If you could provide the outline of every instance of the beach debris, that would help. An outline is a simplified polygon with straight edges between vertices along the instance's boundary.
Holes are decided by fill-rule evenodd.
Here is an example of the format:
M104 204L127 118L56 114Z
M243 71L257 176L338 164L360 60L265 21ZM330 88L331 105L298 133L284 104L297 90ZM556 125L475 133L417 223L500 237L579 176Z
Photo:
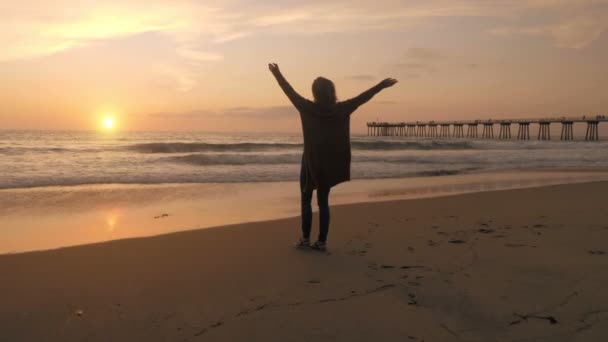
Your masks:
M400 267L402 269L422 268L425 268L425 266L419 265L405 265Z
M354 250L348 253L351 255L361 256L365 256L367 252L367 250Z
M449 240L448 242L454 244L461 244L466 243L466 241L457 239L451 239L453 240Z
M432 240L428 240L427 243L428 246L434 246L437 244Z
M543 224L537 224L532 226L534 227L532 228L543 228L546 226Z
M522 315L515 313L514 315L518 317L520 319L510 322L509 325L515 325L520 323L524 321L528 322L528 319L537 319L546 320L552 325L556 324L558 323L557 319L553 316L544 316L532 314Z
M415 250L414 247L410 246L408 246L408 250L411 252L413 252Z
M490 229L482 228L478 230L480 233L489 234L496 232L495 231L494 229Z
M490 225L487 223L483 222L479 224L482 226L487 227Z
M416 305L418 304L416 296L414 293L408 293L408 299L409 297L408 304L409 305Z
M260 311L266 308L267 306L267 304L261 304L257 306L256 307L242 310L235 316L237 317L247 315L252 313ZM223 324L220 320L219 322L215 323L219 325L212 325L211 328L219 326Z
M311 279L313 280L309 280L308 283L313 284L317 284L321 283L321 281L317 279Z
M381 268L386 269L391 269L395 268L395 266L389 265L381 265Z
M605 255L606 253L605 251L601 250L589 250L588 253L594 255Z
M504 247L516 248L521 247L525 247L536 248L538 247L534 245L518 244L509 243L504 245L506 246Z
M157 219L169 217L169 214L163 213L165 214L158 215L160 216L155 216L154 219Z
M440 235L445 235L443 236L449 235L447 233L442 231L438 231L437 234Z
M204 334L210 329L216 328L224 324L223 323L222 321L217 321L219 322L214 323L211 325L201 329L197 331L193 334L193 337L197 337Z
M431 227L433 229L437 229L441 227L435 225Z
M84 310L80 309L77 309L75 312L76 315L80 317L82 317L84 314Z
M382 286L371 289L366 290L365 293L368 294L369 294L386 290L392 288L393 288L397 285L391 284L385 284L387 285L382 285Z

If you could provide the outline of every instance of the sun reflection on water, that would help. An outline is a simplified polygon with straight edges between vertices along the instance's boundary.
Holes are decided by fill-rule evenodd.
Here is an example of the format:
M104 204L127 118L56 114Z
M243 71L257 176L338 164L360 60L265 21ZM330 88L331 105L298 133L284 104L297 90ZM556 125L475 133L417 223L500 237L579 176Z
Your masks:
M112 232L114 231L118 221L118 214L114 213L109 213L106 217L107 230L108 232Z

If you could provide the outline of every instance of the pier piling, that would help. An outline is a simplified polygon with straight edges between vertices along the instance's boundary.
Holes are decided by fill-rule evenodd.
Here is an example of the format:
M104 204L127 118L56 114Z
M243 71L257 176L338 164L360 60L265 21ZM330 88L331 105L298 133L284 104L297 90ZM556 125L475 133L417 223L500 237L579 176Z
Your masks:
M587 129L586 136L585 140L590 141L595 141L599 140L598 126L599 122L600 121L587 121Z
M501 122L500 125L499 139L511 139L511 122Z
M482 138L494 139L493 128L493 123L489 122L485 122L487 123L483 123L484 127L482 134Z
M573 122L571 121L562 121L562 129L561 133L560 140L564 140L568 141L569 140L573 140Z
M478 124L476 123L469 123L468 125L467 134L467 138L478 138Z
M464 137L464 133L463 124L459 123L455 123L454 126L453 137L458 138L462 138Z
M539 121L539 127L538 140L551 140L550 129L550 122L545 121L541 121L540 123Z
M440 133L441 137L450 137L450 124L441 124L441 131Z
M529 140L530 138L530 128L529 130L530 123L528 122L521 122L519 123L518 134L517 139L522 140Z

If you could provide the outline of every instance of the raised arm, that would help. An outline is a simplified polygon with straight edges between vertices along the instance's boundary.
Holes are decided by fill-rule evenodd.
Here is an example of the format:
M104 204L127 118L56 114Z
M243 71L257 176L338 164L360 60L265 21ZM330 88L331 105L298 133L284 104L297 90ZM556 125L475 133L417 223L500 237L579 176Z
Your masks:
M373 87L365 91L359 95L355 97L343 102L351 112L355 110L360 106L369 101L377 94L384 89L391 87L398 82L396 79L391 78L387 78L382 81Z
M273 74L279 85L292 103L298 110L306 103L306 99L299 95L287 81L280 71L279 66L275 63L270 63L268 66L272 74Z

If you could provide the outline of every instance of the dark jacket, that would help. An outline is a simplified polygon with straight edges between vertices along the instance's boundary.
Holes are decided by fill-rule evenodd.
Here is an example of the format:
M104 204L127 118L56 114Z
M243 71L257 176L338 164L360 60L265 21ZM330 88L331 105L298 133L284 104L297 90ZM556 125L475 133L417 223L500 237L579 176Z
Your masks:
M376 86L349 100L337 103L328 107L324 107L300 96L279 72L274 74L280 86L300 114L302 125L304 141L304 151L302 159L302 169L305 174L305 190L320 189L328 189L340 183L350 180L351 149L350 142L350 115L360 106L368 101L376 94L382 90L381 86Z

